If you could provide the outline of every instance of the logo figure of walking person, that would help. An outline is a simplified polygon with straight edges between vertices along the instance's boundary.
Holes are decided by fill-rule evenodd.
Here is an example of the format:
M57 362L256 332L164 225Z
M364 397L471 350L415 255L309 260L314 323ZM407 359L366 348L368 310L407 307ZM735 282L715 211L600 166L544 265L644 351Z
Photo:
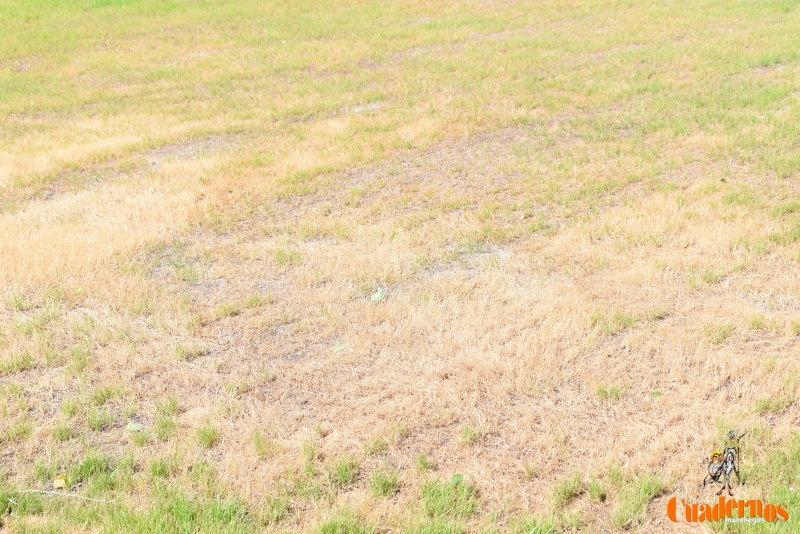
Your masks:
M727 487L729 496L733 496L731 481L731 474L735 474L739 483L743 483L739 470L740 458L740 453L739 440L747 434L747 431L740 436L735 430L730 430L727 435L724 451L715 450L709 459L708 468L708 473L703 481L703 485L719 483L723 485L716 494L719 497L723 492Z

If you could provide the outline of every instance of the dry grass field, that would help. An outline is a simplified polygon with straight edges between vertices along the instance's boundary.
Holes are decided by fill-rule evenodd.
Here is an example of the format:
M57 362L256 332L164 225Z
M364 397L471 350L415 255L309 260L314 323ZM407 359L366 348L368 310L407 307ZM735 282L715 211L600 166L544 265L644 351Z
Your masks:
M319 534L621 532L798 532L800 524L800 192L800 2L793 0L458 2L191 2L179 0L8 0L0 12L0 533L314 532ZM665 512L669 498L713 503L715 489L702 487L706 459L731 428L749 432L741 441L744 485L734 485L736 496L783 504L789 522L753 525L671 523Z

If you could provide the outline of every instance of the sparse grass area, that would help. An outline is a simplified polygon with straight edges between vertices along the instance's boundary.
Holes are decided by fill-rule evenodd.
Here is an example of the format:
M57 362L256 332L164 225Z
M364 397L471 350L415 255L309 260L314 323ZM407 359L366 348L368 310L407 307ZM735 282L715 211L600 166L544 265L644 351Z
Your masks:
M203 447L208 449L216 445L219 440L219 428L211 423L206 423L197 428L196 434L199 444Z
M415 464L417 468L420 472L426 472L431 470L435 468L436 466L435 462L430 459L426 454L418 454L415 459Z
M480 502L475 488L460 475L456 475L449 481L444 481L437 479L424 483L421 488L421 496L423 508L427 516L434 521L443 521L447 520L463 521L478 512Z
M484 435L483 431L479 428L468 423L461 427L460 436L462 442L466 445L473 445L478 443L482 440Z
M96 408L91 408L87 411L86 420L87 427L91 430L98 432L108 429L113 424L114 420L113 415L108 410Z
M704 328L705 333L709 341L714 344L721 344L730 337L733 331L733 328L731 324L721 324L719 325L706 325Z
M664 490L664 485L659 476L647 474L643 474L630 482L623 489L612 512L611 519L612 523L616 528L627 529L634 527L644 516L648 505L652 499L660 495Z
M582 483L580 474L576 472L566 474L554 483L551 490L550 499L552 504L555 509L562 509L580 494L582 490Z
M207 354L208 352L204 346L194 344L186 345L178 343L175 347L175 354L178 360L185 361L190 361Z
M375 471L370 478L370 488L375 497L390 497L399 491L400 479L397 471Z
M597 387L597 394L598 398L602 401L617 401L621 399L623 395L623 390L620 386L616 385L606 385L602 384Z
M328 470L328 479L334 486L342 488L350 486L355 482L359 469L359 462L351 458L343 458L334 461L332 465Z
M797 507L794 426L798 418L798 285L790 273L800 257L797 91L800 7L792 2L614 2L452 3L180 3L143 0L21 4L0 10L0 453L0 523L11 532L494 532L606 531L650 526L648 504L664 491L691 492L698 451L718 447L718 417L749 427L744 457L753 474L744 490ZM60 472L69 492L114 504L11 493L24 487L51 488ZM602 445L581 450L581 466L610 466L604 475L572 471L579 442L590 435ZM550 501L552 510L535 518L520 507ZM669 420L668 432L640 431ZM726 395L734 405L707 409Z
M385 452L387 449L387 445L386 440L382 435L378 435L363 441L363 449L364 453L367 457L376 455Z

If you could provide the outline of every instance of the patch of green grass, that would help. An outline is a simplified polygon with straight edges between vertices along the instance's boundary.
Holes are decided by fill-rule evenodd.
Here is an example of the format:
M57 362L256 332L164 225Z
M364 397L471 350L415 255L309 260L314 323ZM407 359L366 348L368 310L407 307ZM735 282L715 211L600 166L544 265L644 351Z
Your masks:
M749 327L753 330L766 330L767 326L765 319L763 314L757 314L751 319L749 323Z
M791 321L790 326L791 335L796 336L800 335L800 319L795 319Z
M89 399L90 404L97 406L101 406L111 399L121 396L124 390L123 386L120 384L109 384L96 387L90 394Z
M372 534L376 531L373 525L357 516L350 508L345 507L338 510L335 515L324 520L320 523L316 530L317 534Z
M262 523L268 526L276 525L282 521L289 513L291 509L291 504L288 498L272 495L267 495L262 504L258 515Z
M478 511L480 503L476 488L463 480L460 475L455 475L452 480L446 482L436 479L423 483L421 487L421 496L423 509L428 517L434 519L457 519L464 520L474 515Z
M155 438L159 441L166 441L177 432L177 422L175 418L178 407L177 399L171 396L168 396L155 403L156 411L156 416L154 421L153 430Z
M72 417L77 414L80 405L79 401L75 398L69 398L65 399L61 406L61 411L64 415L68 417Z
M604 502L606 498L607 494L604 486L601 480L593 476L589 481L587 485L587 492L591 500L598 502Z
M177 475L180 471L180 461L176 456L158 456L150 461L149 469L151 477L156 478L168 478Z
M421 453L415 457L415 464L417 468L420 472L426 472L435 469L436 465L434 461L429 458L426 454Z
M381 435L377 435L367 439L362 444L365 456L370 457L382 453L386 452L387 448L387 443L385 438Z
M156 498L151 506L141 509L120 505L111 509L107 509L100 517L83 514L84 520L100 523L107 532L127 532L139 534L156 534L166 532L214 534L243 534L258 531L254 519L243 504L235 498L223 499L216 496L210 499L191 496L184 493L176 486L164 485L163 489L158 489Z
M632 315L619 310L615 310L613 317L613 321L618 331L624 329L631 328L635 325L636 321L636 317Z
M70 357L68 367L69 371L74 374L79 374L85 371L88 366L90 353L88 349L81 347L73 347L70 352Z
M32 423L23 417L21 417L14 420L7 426L5 430L0 436L0 443L19 443L25 441L30 437L32 430Z
M294 265L299 265L301 262L301 256L299 252L295 250L291 249L280 248L274 251L274 258L277 264L281 266Z
M665 307L658 306L660 307L651 308L645 312L645 320L652 325L654 323L663 319L667 317L668 313Z
M390 437L391 442L395 444L403 438L407 438L410 434L410 430L408 424L404 421L397 421L392 427Z
M628 484L620 494L611 515L612 524L617 528L626 529L634 527L643 519L649 503L656 497L662 494L664 490L664 484L657 475L645 474L637 477Z
M623 391L621 387L617 385L610 385L600 384L597 389L597 393L598 397L601 401L608 402L613 402L622 399Z
M356 460L349 458L343 458L334 462L328 471L328 478L331 484L341 488L350 486L354 484L359 470L359 464Z
M301 446L301 452L305 462L313 462L317 457L319 452L319 448L317 444L313 442L309 441L304 441Z
M561 509L578 496L582 490L582 482L579 472L567 473L564 477L555 482L551 488L550 495L550 500L555 509Z
M0 375L8 375L22 372L33 368L33 360L28 352L23 352L19 353L12 353L1 360L0 361Z
M206 423L197 428L196 433L197 439L201 446L207 449L213 447L219 440L219 428L210 423Z
M219 318L238 316L241 312L241 307L236 303L222 303L217 306L215 313L215 317Z
M377 471L373 473L370 479L370 489L375 497L391 497L399 491L399 475L397 471L391 470L393 471Z
M535 463L529 463L524 466L525 477L530 480L536 478L538 474L538 465Z
M460 433L460 437L463 444L468 445L473 445L479 443L483 438L483 430L468 423L462 427Z
M711 284L716 284L720 282L724 276L724 273L708 266L706 269L704 269L701 275L701 279L704 283Z
M559 531L559 525L552 517L538 518L532 518L526 515L514 518L509 521L509 532L512 534L553 534Z
M771 532L779 532L792 533L800 531L800 515L792 511L800 509L800 496L796 486L800 480L800 433L795 433L775 443L771 443L764 454L757 459L748 469L747 484L763 491L766 496L765 502L782 505L789 513L789 521L770 524ZM752 532L745 526L733 525L732 532Z
M82 461L69 470L67 478L70 484L86 483L90 482L97 477L103 477L110 474L114 468L112 458L93 449L90 449Z
M610 317L602 312L594 312L590 317L590 324L592 328L599 328L604 335L612 335L626 329L634 327L637 320L635 316L619 310L615 310Z
M106 410L96 408L92 408L87 411L87 424L88 428L94 431L103 431L110 427L114 421L114 417Z
M706 325L704 329L705 334L711 343L716 344L720 344L722 343L731 336L733 328L731 324L726 323L719 325Z
M271 294L263 295L253 294L248 297L245 301L245 307L249 309L256 308L267 304L271 302Z
M606 478L613 487L618 488L626 481L626 476L625 472L621 466L617 463L612 463L607 470Z
M74 436L74 431L72 427L69 423L61 421L57 424L52 433L53 439L58 442L62 442L67 441Z
M20 312L28 311L34 307L33 301L28 296L28 295L22 292L18 292L8 291L6 294L5 301L8 307L15 311Z
M204 346L192 344L190 345L185 345L178 343L175 347L175 354L178 360L185 361L190 361L207 354L208 350Z

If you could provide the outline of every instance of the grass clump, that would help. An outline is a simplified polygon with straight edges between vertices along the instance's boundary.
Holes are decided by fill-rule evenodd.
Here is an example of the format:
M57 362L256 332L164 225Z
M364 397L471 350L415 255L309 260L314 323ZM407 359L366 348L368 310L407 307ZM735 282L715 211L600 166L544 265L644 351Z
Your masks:
M390 439L392 443L397 443L400 439L405 438L409 436L411 432L408 424L404 421L397 421L392 427L391 432Z
M231 317L239 315L241 312L241 307L236 303L223 303L218 305L215 312L215 316L218 318Z
M19 292L7 291L5 301L8 307L15 311L20 312L28 311L34 307L32 300L25 293Z
M476 488L465 482L462 475L455 475L451 480L446 482L436 479L423 484L421 488L421 494L423 509L428 517L434 519L465 519L475 514L479 507L479 500Z
M731 336L733 328L731 324L726 323L721 325L706 325L704 330L706 336L712 344L720 344L722 343Z
M635 478L620 494L616 505L611 515L612 524L617 528L624 529L631 528L639 523L643 518L649 503L664 491L664 484L657 475L645 474Z
M149 467L151 477L156 478L168 478L174 476L180 471L180 462L175 456L160 456L151 460Z
M107 429L113 424L114 420L113 416L106 410L96 408L92 408L87 413L87 424L88 428L94 431L102 431Z
M0 436L0 443L19 443L25 441L30 437L32 430L32 424L26 419L21 417L11 422Z
M565 506L580 494L582 484L580 475L577 471L566 475L555 483L551 489L550 494L550 500L555 508L562 508Z
M370 482L370 489L375 497L391 497L399 491L399 475L397 471L378 471L373 473Z
M317 529L317 534L373 534L375 530L374 526L370 523L360 518L349 508L345 507L338 510L335 515L321 522Z
M623 391L621 387L617 385L609 386L602 384L600 384L597 389L597 393L598 397L601 401L608 402L616 401L620 400L623 394Z
M0 375L9 375L26 371L33 368L33 360L28 352L23 352L19 353L12 353L8 356L0 361Z
M765 318L763 314L757 314L749 321L749 326L751 330L767 330L767 324Z
M608 468L607 473L605 478L613 487L618 488L624 483L627 478L624 469L620 465L616 463L612 463Z
M279 448L278 444L274 442L271 438L265 436L255 428L252 433L252 440L255 451L258 456L262 458L268 458L276 454Z
M467 424L462 427L460 434L461 440L465 445L473 445L479 443L483 438L483 432L481 429L470 424Z
M523 516L515 518L510 521L510 532L513 534L551 534L559 531L559 525L552 517L534 518L524 515Z
M123 391L123 387L117 383L113 385L103 385L98 387L93 390L89 398L90 404L97 406L101 406L107 402L107 401L122 395Z
M70 351L70 355L68 369L72 374L79 374L86 370L88 366L90 353L87 349L80 347L75 347Z
M271 301L271 295L265 295L265 296L254 294L248 297L245 301L245 308L252 309L267 304Z
M73 398L68 398L62 403L61 408L61 412L67 417L72 417L77 414L80 405L77 399Z
M790 325L790 329L791 335L796 337L796 336L800 335L800 319L796 319L791 321Z
M598 502L604 502L607 496L605 488L601 480L596 477L592 477L589 481L587 485L587 492L591 500Z
M420 453L415 459L415 464L417 468L420 472L426 472L435 469L436 464L433 460L429 458L426 454Z
M177 422L175 418L178 406L177 401L174 397L168 397L156 402L156 415L153 427L155 438L159 441L167 441L177 430Z
M707 267L701 274L701 279L704 283L709 284L716 284L720 282L724 276L724 273L710 267Z
M600 312L594 312L590 317L590 324L592 328L599 328L604 335L612 335L635 326L637 320L636 316L632 315L620 310L615 310L610 316Z
M301 263L301 256L299 252L295 250L289 249L279 248L274 253L274 258L277 264L281 266L293 265L297 265Z
M285 518L289 514L291 507L289 499L282 497L272 495L268 495L265 499L260 511L259 516L262 523L268 526L277 524Z
M369 457L385 452L387 449L387 445L386 441L384 437L379 435L380 436L375 436L363 442L363 448L365 456Z
M196 433L197 439L201 446L207 449L212 448L219 440L219 428L210 423L206 423L197 428Z
M335 461L328 471L328 479L333 486L341 488L350 486L354 484L359 470L359 464L356 460L349 458L345 458Z
M52 435L53 439L58 442L62 442L67 441L74 436L74 431L72 427L69 423L65 422L59 422L53 430Z
M175 347L175 354L177 359L183 361L191 361L208 353L208 351L205 347L198 345L189 345L177 344Z

